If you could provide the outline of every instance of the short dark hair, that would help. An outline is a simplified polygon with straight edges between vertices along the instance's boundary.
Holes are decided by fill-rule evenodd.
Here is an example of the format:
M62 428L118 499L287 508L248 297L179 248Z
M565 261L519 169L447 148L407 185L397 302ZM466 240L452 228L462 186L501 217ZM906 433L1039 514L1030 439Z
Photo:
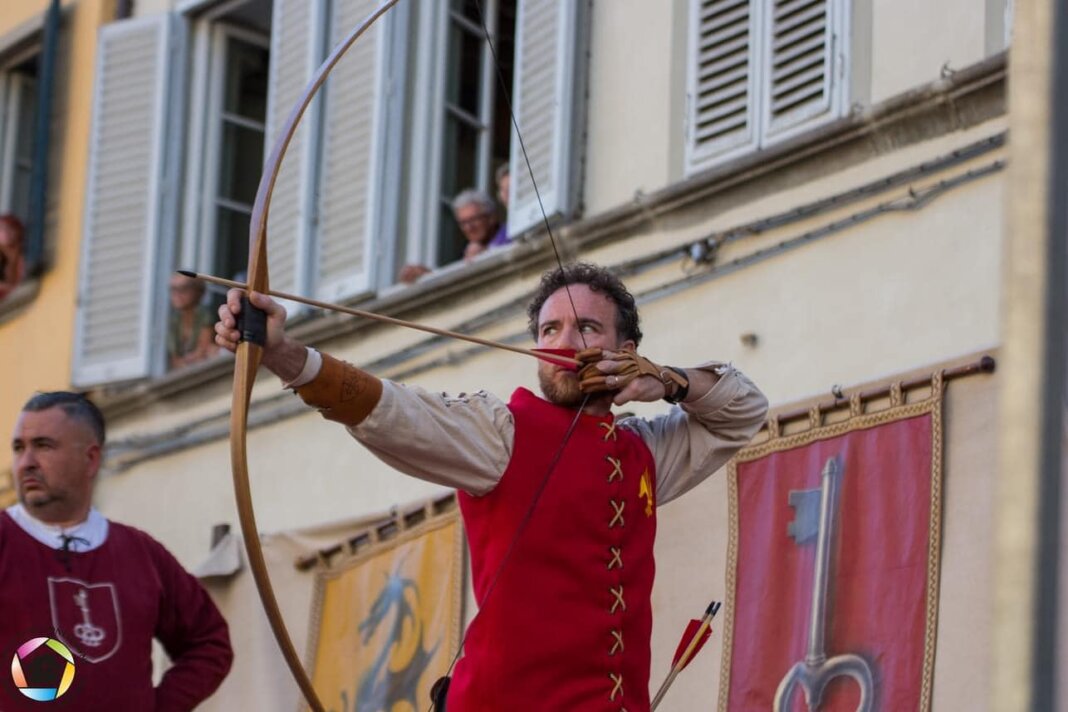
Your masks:
M616 326L617 333L625 340L632 340L636 346L641 342L642 334L639 323L639 314L634 297L618 277L606 268L594 264L580 263L559 267L543 274L541 281L528 307L528 327L533 338L538 340L538 321L541 309L549 297L559 289L575 284L585 285L595 292L602 293L614 303L617 309Z
M104 417L98 407L83 394L72 392L59 391L55 392L40 392L31 397L22 408L23 412L37 412L59 407L68 417L81 422L89 427L96 439L99 445L104 445L106 433Z

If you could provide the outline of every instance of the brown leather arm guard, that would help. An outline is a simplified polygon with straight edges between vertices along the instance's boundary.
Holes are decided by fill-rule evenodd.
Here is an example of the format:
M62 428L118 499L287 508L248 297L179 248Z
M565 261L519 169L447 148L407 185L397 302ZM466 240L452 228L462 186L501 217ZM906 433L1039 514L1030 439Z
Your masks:
M380 400L383 388L381 380L347 363L322 353L322 366L317 376L310 382L297 388L296 392L306 404L318 409L324 418L350 426L357 425L368 416Z
M604 350L600 348L589 348L576 353L576 359L586 364L579 370L579 388L584 393L594 393L620 390L637 377L650 376L663 383L668 400L688 390L689 382L682 374L669 367L663 367L630 350L614 351ZM601 361L615 361L616 367L608 372L603 372L596 364Z

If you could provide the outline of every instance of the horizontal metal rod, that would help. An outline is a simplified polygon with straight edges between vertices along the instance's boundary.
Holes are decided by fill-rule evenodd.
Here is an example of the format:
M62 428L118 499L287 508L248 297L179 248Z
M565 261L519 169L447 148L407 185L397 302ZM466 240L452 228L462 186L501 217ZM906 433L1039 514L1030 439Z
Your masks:
M978 361L949 369L944 370L942 375L945 382L958 378L983 373L994 373L996 366L995 358L985 354ZM778 421L782 425L795 420L807 419L811 412L811 408L802 408L778 415ZM892 387L888 385L860 393L860 402L866 402L889 396ZM837 398L832 401L816 405L821 414L848 407L850 403L850 398ZM931 384L931 378L922 376L901 383L901 388L903 393L922 386Z

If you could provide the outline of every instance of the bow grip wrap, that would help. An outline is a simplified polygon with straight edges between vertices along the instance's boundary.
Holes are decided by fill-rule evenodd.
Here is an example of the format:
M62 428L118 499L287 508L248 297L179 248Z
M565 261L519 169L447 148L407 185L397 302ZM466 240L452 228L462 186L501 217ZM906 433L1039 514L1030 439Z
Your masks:
M266 344L267 328L267 316L266 311L253 306L246 295L241 297L241 309L236 318L236 328L241 334L240 339L262 347Z

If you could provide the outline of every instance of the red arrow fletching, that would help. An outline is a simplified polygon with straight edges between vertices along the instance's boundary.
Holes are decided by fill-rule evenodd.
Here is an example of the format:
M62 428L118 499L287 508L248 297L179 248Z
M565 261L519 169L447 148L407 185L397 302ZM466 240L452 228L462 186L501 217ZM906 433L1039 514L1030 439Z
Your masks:
M574 359L577 351L573 349L563 349L535 348L534 351L540 354L545 354L545 356L539 356L542 360L546 361L565 369L577 372L580 365L571 361L554 359L553 356L561 356L567 359Z
M698 632L701 626L701 620L691 620L688 624L672 660L672 668L677 665L692 641ZM712 632L711 625L705 631L697 642L688 660L685 661L680 670L685 668L694 658L710 637Z

